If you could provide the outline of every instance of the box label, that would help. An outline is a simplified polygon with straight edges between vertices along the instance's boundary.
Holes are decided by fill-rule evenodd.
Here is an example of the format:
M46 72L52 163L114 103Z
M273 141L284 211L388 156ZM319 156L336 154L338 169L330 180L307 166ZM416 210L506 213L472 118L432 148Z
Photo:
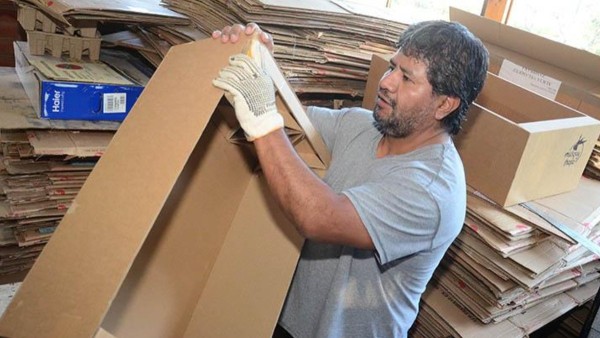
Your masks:
M520 65L514 63L504 58L498 75L503 78L536 93L552 100L555 100L562 82L558 80Z
M125 113L127 108L126 101L127 103L126 97L126 93L109 93L103 95L103 113Z

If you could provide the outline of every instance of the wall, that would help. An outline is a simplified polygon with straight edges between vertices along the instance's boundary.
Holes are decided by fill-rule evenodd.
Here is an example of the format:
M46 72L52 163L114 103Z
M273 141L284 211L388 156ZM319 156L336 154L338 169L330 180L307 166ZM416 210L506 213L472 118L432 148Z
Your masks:
M12 44L13 40L24 40L25 36L24 32L19 25L16 19L17 11L17 7L13 2L6 0L0 0L0 66L5 67L14 67L14 58Z

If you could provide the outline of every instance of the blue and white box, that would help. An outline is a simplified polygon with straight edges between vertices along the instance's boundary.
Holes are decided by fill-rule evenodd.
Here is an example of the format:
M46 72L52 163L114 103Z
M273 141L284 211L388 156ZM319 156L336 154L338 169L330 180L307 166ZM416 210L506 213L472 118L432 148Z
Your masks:
M50 119L123 121L142 92L148 80L148 76L144 76L131 65L131 71L125 71L126 74L132 73L136 74L135 80L131 77L123 75L103 62L79 61L74 62L66 59L53 57L48 55L38 56L29 54L27 43L18 41L14 43L16 67L16 72L39 117Z

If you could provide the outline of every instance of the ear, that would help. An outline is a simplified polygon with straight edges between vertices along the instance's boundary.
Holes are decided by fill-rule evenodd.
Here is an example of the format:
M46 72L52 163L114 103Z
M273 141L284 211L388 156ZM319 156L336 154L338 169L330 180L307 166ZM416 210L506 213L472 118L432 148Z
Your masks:
M458 107L460 103L460 99L457 97L453 97L445 95L440 97L441 101L438 105L437 109L435 113L435 117L437 120L441 120L454 111Z

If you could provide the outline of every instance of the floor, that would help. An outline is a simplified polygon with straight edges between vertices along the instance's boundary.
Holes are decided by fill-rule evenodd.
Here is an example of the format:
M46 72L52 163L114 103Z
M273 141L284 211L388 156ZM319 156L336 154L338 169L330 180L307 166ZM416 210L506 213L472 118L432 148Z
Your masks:
M14 296L16 292L21 284L20 282L18 283L12 283L1 285L0 286L0 315L3 313Z
M580 314L579 323L570 332L561 328L561 321L565 321L566 317L557 321L556 323L552 323L541 329L533 333L529 338L600 338L600 310L596 315L591 327L588 336L584 337L580 335L580 327L584 324ZM21 284L21 282L0 285L0 316L2 315ZM586 308L579 309L584 313L582 318L587 318L592 307L589 303L586 310ZM570 317L576 317L576 314L571 314Z

